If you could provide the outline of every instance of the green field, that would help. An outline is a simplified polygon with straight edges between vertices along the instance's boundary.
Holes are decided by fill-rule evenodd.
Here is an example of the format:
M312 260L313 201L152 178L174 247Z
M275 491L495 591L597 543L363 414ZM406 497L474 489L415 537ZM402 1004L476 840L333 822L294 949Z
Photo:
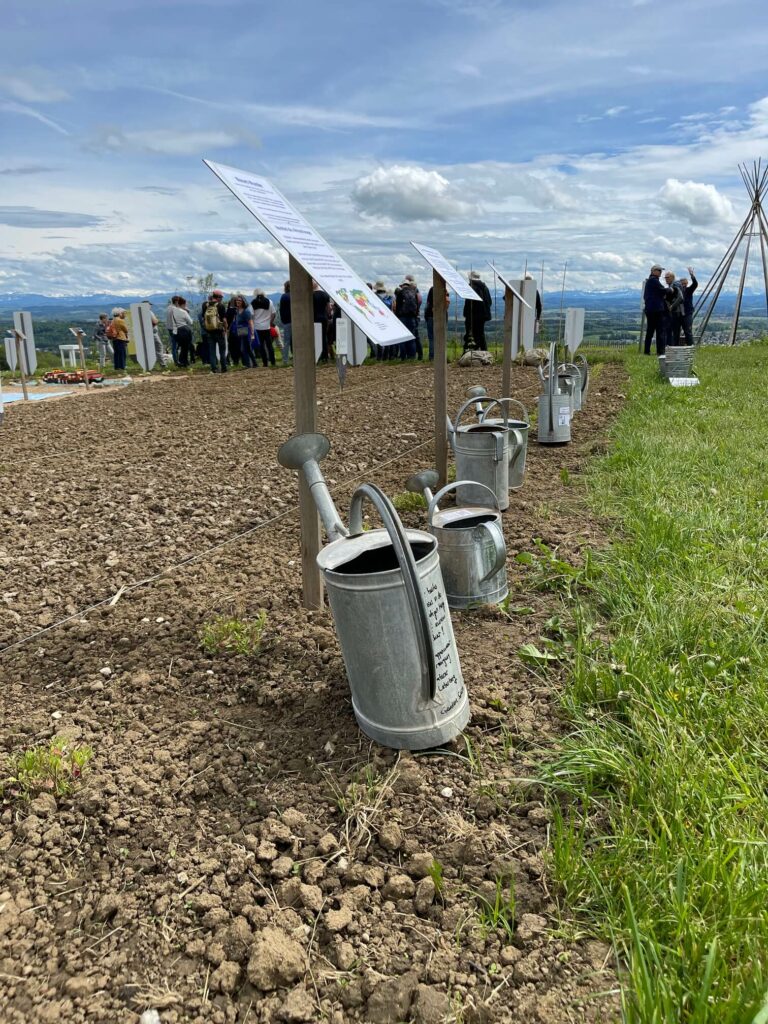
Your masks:
M659 380L654 361L629 354L630 398L615 428L609 456L594 462L588 478L588 501L608 527L610 547L587 558L584 568L564 570L551 555L541 556L535 570L544 583L561 589L569 623L561 648L571 662L562 697L573 731L542 772L554 806L552 859L563 902L589 930L614 941L623 981L625 1019L633 1024L768 1022L768 472L768 390L765 385L768 343L733 349L710 349L696 353L700 387L676 390Z

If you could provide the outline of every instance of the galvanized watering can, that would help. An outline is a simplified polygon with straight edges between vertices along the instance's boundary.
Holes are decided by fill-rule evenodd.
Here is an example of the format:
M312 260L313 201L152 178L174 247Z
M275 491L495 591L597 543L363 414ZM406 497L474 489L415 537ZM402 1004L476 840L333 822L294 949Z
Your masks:
M430 469L410 477L405 486L411 492L423 492L428 502L427 529L438 541L438 553L449 607L456 610L501 602L508 594L506 571L506 549L501 521L494 493L482 485L494 507L457 507L440 510L437 504L444 496L458 488L458 482L450 483L433 495L432 490L438 482L438 474Z
M539 374L544 386L542 393L539 397L538 420L538 443L543 444L563 444L571 441L571 430L570 426L572 414L571 395L560 390L555 356L555 343L550 346L549 359L545 373L540 365Z
M589 366L585 357L579 353L575 358L573 364L579 372L580 382L580 409L584 408L589 388Z
M523 485L524 479L530 423L527 410L521 402L512 398L502 398L497 401L504 411L504 418L495 417L490 419L487 415L491 401L484 387L478 385L468 389L466 394L475 401L475 408L479 422L493 426L497 429L507 429L510 458L509 465L509 490L517 490ZM522 418L518 419L509 418L509 405L517 405L522 412Z
M454 423L448 419L448 435L455 456L457 481L460 485L456 496L463 505L483 506L488 502L484 489L489 488L495 495L499 511L509 507L509 432L505 423L501 428L478 422L461 427L460 422L464 412L477 401L472 397L461 406ZM500 404L494 399L488 407ZM522 445L522 437L517 439Z
M419 530L405 530L390 500L373 484L362 484L351 498L349 530L344 526L334 505L318 464L330 451L330 442L323 434L301 434L280 447L277 458L282 466L303 471L330 541L316 559L323 576L347 672L355 716L363 733L389 748L419 750L446 743L460 733L469 721L470 711L447 604L435 537ZM363 531L363 501L372 502L385 527Z
M581 390L581 375L579 367L573 363L561 363L558 368L558 385L561 391L568 395L570 400L572 414L581 410L582 393Z

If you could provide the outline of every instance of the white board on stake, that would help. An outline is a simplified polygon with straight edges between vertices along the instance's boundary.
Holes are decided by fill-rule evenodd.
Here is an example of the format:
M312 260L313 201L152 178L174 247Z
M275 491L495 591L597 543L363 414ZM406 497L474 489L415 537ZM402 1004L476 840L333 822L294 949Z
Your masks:
M364 332L344 315L337 322L337 355L341 354L338 347L339 331L346 332L346 342L347 346L346 353L348 363L353 366L361 366L368 354L368 339Z
M412 241L412 245L432 268L439 274L451 289L464 299L482 301L482 299L461 275L439 251L431 247L416 243Z
M564 337L566 348L574 355L583 340L585 320L585 308L578 308L570 307L566 309L565 318Z
M155 364L157 356L154 340L154 332L151 309L148 302L130 304L132 332L136 350L136 357L142 368L148 373Z
M16 368L16 357L15 336L11 335L5 338L5 358L11 372L15 372Z
M269 180L247 171L203 160L209 168L263 226L333 298L342 310L378 344L387 346L409 340L414 337L366 284L277 189Z
M314 325L314 345L315 349L316 363L319 361L322 355L322 324L316 322Z
M522 294L526 304L522 312L522 342L524 351L528 352L534 347L535 341L536 308L536 296L537 288L536 281L532 279L525 279L522 283Z
M23 373L28 376L32 376L37 368L37 358L35 349L32 316L30 312L22 311L13 313L14 328L24 337L20 344Z
M492 263L486 261L504 287L512 292L515 298L525 305L526 307L531 308L529 303L523 296L522 292L524 282L519 281L514 284L504 277Z

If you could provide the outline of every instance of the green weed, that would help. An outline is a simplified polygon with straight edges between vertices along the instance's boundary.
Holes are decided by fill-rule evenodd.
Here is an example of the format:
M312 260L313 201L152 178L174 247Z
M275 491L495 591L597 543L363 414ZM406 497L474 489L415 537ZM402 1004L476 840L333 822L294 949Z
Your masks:
M444 878L444 871L442 863L434 858L429 869L429 875L433 882L436 894L442 899L445 887Z
M427 503L424 495L420 493L407 491L396 494L392 499L392 503L398 512L414 512L427 509Z
M268 618L266 610L261 610L255 620L247 620L225 616L219 616L205 624L200 635L201 646L206 653L212 655L228 652L253 656L261 650L262 637Z
M513 939L515 926L516 902L513 878L498 876L496 880L494 896L489 898L479 892L473 893L476 905L476 915L481 925L486 932L501 930L509 941Z
M28 799L46 792L58 797L69 794L81 780L88 764L93 755L91 748L83 745L71 745L65 738L55 737L46 745L41 745L24 751L13 760L11 767L11 775L5 779L0 787L0 796Z

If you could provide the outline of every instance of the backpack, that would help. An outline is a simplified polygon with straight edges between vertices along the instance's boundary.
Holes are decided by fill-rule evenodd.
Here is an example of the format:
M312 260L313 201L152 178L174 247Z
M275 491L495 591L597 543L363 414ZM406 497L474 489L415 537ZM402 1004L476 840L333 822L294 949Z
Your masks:
M107 338L113 339L117 337L117 333L116 329L112 320L110 320L106 327L105 334Z
M270 302L269 298L265 295L261 295L254 297L251 304L253 309L270 309Z
M203 322L204 330L211 332L220 331L221 325L218 310L218 303L212 302L205 307Z
M411 285L402 285L397 296L397 314L401 317L414 317L418 316L419 307L416 288Z
M376 292L378 297L386 307L390 310L392 309L393 301L392 296L385 292Z

